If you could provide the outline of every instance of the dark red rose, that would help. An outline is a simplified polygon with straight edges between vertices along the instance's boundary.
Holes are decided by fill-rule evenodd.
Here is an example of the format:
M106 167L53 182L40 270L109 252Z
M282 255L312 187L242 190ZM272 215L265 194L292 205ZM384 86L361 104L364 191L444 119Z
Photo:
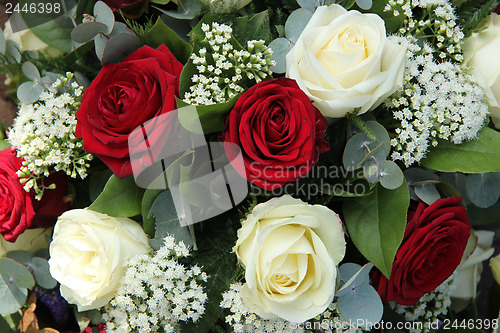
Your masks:
M64 172L57 172L44 179L44 185L48 186L52 184L56 185L55 189L46 189L40 201L34 199L35 216L33 222L33 227L42 228L52 227L56 222L58 217L64 212L69 209L67 177Z
M102 0L115 12L122 12L127 18L134 19L139 18L146 10L147 12L149 0Z
M273 190L306 175L317 161L320 153L328 151L328 143L324 140L327 121L312 104L307 96L298 86L294 80L286 78L279 78L257 84L241 95L227 118L223 138L224 142L232 142L240 147L244 161L247 179L256 185L267 190ZM234 151L227 147L226 153L230 159L234 159Z
M411 210L408 215L408 222L402 243L396 254L389 281L379 270L372 271L371 281L384 302L395 301L402 305L414 305L425 294L433 291L450 276L461 262L462 256L469 238L471 225L466 212L466 207L460 206L461 200L460 196L436 200L430 207L421 201L416 210Z
M32 225L35 214L33 206L33 198L31 192L26 192L20 182L16 173L22 165L22 159L18 158L13 150L9 148L0 152L0 233L8 242L14 242L20 234Z
M76 137L83 138L84 150L95 154L120 178L131 175L132 169L129 157L128 139L131 132L146 121L176 108L175 96L178 96L178 79L183 66L172 54L164 44L155 49L145 46L135 51L119 64L108 64L104 66L89 88L85 90L81 106L77 113Z

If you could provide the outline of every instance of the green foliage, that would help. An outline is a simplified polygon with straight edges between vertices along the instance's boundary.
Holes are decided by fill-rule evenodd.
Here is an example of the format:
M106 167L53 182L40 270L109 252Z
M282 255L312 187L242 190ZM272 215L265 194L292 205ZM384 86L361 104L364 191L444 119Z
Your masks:
M465 2L458 8L457 13L458 18L457 23L461 26L465 36L470 36L472 33L489 14L500 4L500 0L469 0Z
M127 25L135 34L141 38L149 31L152 29L153 25L153 18L149 17L146 22L142 24L134 20L130 20L128 19L121 13L123 19Z
M90 205L89 209L116 217L129 217L137 215L141 213L141 200L145 191L136 185L133 175L120 179L116 175L112 175L107 182L104 189L94 202Z
M70 52L72 47L71 32L74 27L71 19L68 15L64 15L55 19L43 24L34 27L30 30L41 40L50 46L61 51L66 53Z
M367 12L374 13L378 15L383 19L388 33L396 33L399 29L399 28L403 26L405 17L406 16L402 15L394 16L392 12L387 12L383 10L389 1L390 0L374 0L372 6L368 11L362 10L360 11L367 13Z
M407 220L407 212L409 205L409 195L407 182L405 181L400 187L394 190L390 190L384 189L381 185L377 185L372 193L368 196L348 199L343 202L343 209L345 221L349 235L355 245L364 257L375 265L386 277L390 276L393 261L396 253L402 241Z
M267 10L262 12L251 15L244 16L236 18L232 27L234 36L241 44L245 44L247 41L254 40L259 40L261 39L268 43L271 41L272 37L270 24L270 20L269 18L270 14L269 10Z
M171 29L159 18L156 22L147 32L143 34L142 39L144 43L156 49L160 45L165 44L173 54L180 62L184 64L187 62L192 51L192 47L187 43Z
M29 270L24 266L9 258L0 258L0 315L16 313L26 302L28 291L27 289L34 287L35 281Z
M427 154L426 158L421 161L421 164L427 167L438 171L445 172L481 173L490 172L496 172L500 171L500 133L490 128L486 127L479 132L477 139L458 145L452 143L448 141L440 140L438 146L431 148Z
M19 323L22 317L21 312L20 311L13 313L13 314L0 316L0 332L5 333L14 333L18 332Z

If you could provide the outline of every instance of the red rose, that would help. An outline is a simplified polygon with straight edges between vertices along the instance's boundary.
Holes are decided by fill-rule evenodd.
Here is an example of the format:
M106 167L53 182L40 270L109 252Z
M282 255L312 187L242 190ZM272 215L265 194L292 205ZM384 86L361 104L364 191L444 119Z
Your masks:
M95 154L120 178L131 175L132 170L129 158L128 137L134 129L150 119L170 111L176 108L175 96L178 96L178 79L183 66L172 54L164 44L155 49L145 46L135 51L119 64L108 64L104 66L89 88L85 90L81 106L76 115L78 120L76 128L76 136L82 138L85 150Z
M285 78L279 78L257 84L241 95L226 120L226 124L223 136L223 141L234 143L240 147L243 157L248 180L258 186L267 190L274 190L307 174L322 152L329 151L328 143L324 140L327 121L312 104L307 96L298 86L294 80ZM226 153L231 160L234 156L234 152L226 147Z
M0 233L8 242L14 242L20 234L32 225L35 212L34 212L32 195L30 192L26 192L20 182L16 172L18 171L22 164L22 160L16 156L15 152L8 148L0 152Z
M449 277L460 263L470 234L471 225L468 219L465 207L460 206L461 197L453 197L438 200L429 207L421 201L416 210L409 212L407 225L402 243L396 254L389 281L379 270L373 270L371 278L373 284L384 302L395 301L402 305L414 305L425 294L433 291Z

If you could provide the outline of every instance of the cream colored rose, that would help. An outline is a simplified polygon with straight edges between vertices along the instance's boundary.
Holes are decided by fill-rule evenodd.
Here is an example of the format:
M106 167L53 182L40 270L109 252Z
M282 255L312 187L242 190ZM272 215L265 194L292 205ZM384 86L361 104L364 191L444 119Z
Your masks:
M34 51L45 51L54 56L61 54L61 52L51 47L47 44L39 39L30 29L27 29L14 33L11 26L9 21L7 21L4 28L3 32L6 40L11 40L16 43L20 47L21 51L29 50Z
M54 229L53 240L50 246L50 273L60 284L61 295L69 302L77 305L79 312L102 307L108 303L115 294L124 272L122 265L125 259L145 252L149 249L148 238L139 224L127 218L116 218L86 209L76 209L65 212L59 217Z
M250 310L267 319L280 317L291 322L303 322L323 312L331 304L335 291L337 271L336 267L345 255L345 242L340 219L332 210L320 205L311 205L287 195L279 198L272 199L255 207L238 232L238 239L234 250L245 269L245 284L242 289L241 294L244 303Z
M471 299L476 297L477 286L480 280L483 269L483 262L492 256L494 250L492 247L494 232L490 231L481 230L479 231L471 231L469 242L475 245L471 254L469 250L466 254L465 252L461 263L456 269L454 277L454 283L455 287L451 294L453 301L453 308L458 311L463 310L470 300Z
M500 128L500 59L499 55L500 51L500 15L493 13L488 17L483 24L483 29L478 33L473 33L471 37L467 38L464 42L463 50L464 54L464 64L473 69L474 69L474 74L483 88L486 90L486 94L490 105L490 115L496 128Z
M338 118L343 117L354 110L361 114L373 109L379 105L391 94L402 86L403 74L405 59L405 48L387 38L383 19L375 14L362 14L357 11L348 11L341 6L336 4L318 7L294 46L286 56L286 76L296 80L299 86L309 97L324 116Z

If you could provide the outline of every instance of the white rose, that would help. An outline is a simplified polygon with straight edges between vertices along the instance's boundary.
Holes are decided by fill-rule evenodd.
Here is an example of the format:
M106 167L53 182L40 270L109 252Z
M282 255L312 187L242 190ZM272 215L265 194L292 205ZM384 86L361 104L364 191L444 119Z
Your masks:
M20 47L21 51L29 50L34 51L46 51L50 54L55 56L61 53L61 52L51 47L47 44L39 39L30 29L26 29L18 32L13 32L11 25L9 21L7 21L4 28L3 33L6 40L11 40L17 44Z
M469 250L466 254L465 252L461 264L456 268L454 279L455 288L451 294L453 301L453 308L458 311L462 310L468 303L470 299L475 298L477 286L480 280L483 269L483 262L492 256L495 250L491 247L493 242L494 232L481 230L482 231L473 231L472 229L469 243L475 244L475 248L471 254Z
M500 51L500 15L493 13L484 22L484 29L477 33L473 33L471 37L467 38L464 42L463 50L464 54L464 64L473 69L474 69L474 74L483 88L486 90L486 94L490 105L490 115L496 128L500 128L500 58L498 55Z
M296 80L300 88L313 100L313 104L327 117L339 118L354 110L361 114L373 109L379 105L391 94L402 86L406 49L393 41L387 39L384 21L377 14L363 14L357 11L348 11L341 6L336 4L318 7L295 44L286 57L287 76Z
M337 271L336 267L345 255L345 242L340 219L332 210L320 205L311 205L287 195L279 198L272 199L255 207L238 232L238 239L234 250L245 269L245 284L242 289L241 294L244 303L250 310L267 319L280 317L291 322L303 322L325 311L332 301L335 291Z
M116 292L124 272L123 262L128 258L145 252L149 249L148 238L139 224L128 218L117 218L85 209L76 209L65 212L59 217L54 229L53 240L50 246L50 273L60 284L61 295L69 302L77 305L79 312L102 307L108 303Z

